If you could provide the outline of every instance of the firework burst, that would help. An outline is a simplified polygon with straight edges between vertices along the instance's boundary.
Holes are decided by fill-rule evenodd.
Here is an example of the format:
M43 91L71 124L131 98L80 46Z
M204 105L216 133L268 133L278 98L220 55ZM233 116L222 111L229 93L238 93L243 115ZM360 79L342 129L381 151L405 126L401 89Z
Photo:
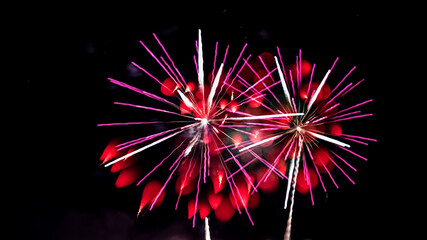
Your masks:
M218 220L228 221L236 209L239 213L244 210L253 226L248 209L251 192L257 192L253 176L244 169L254 161L263 159L250 149L252 159L245 164L237 158L246 151L234 152L235 150L249 146L254 142L265 143L267 140L255 141L248 140L254 134L246 130L260 125L262 121L303 115L295 111L291 113L277 112L271 114L257 115L239 110L244 109L247 104L263 105L268 108L262 101L265 96L265 91L271 91L264 81L277 69L275 68L260 75L255 83L251 84L240 76L249 65L248 60L250 56L244 59L241 67L237 68L246 47L246 43L231 68L225 69L228 52L227 46L222 61L217 69L218 42L216 46L212 73L204 74L203 47L200 29L196 43L197 54L194 58L197 76L197 84L185 79L158 38L153 34L164 55L158 58L141 40L141 44L168 76L165 80L161 81L139 64L132 62L132 64L159 84L162 95L171 96L172 100L135 87L115 79L109 78L111 83L135 92L165 105L165 108L146 106L123 102L115 102L116 105L135 108L168 115L173 117L174 121L156 121L109 123L98 124L98 126L151 125L160 123L175 127L146 136L121 143L114 143L105 150L101 159L106 167L112 166L115 171L128 169L128 163L133 156L150 148L168 141L173 138L180 138L179 144L150 171L138 179L139 174L132 171L124 178L128 180L117 185L121 186L136 182L138 186L170 159L169 175L164 182L151 181L145 186L138 214L142 211L151 210L159 205L164 197L166 187L176 173L178 177L175 189L178 195L176 205L177 209L181 197L195 191L195 196L188 204L189 218L193 218L193 228L195 224L197 211L208 227L207 215L214 209ZM228 183L229 196L225 196L221 191ZM270 170L276 169L270 163L262 161ZM179 99L179 105L173 102ZM205 187L209 181L211 187ZM259 89L260 84L266 88ZM121 154L126 148L128 152ZM201 195L204 190L206 197Z
M310 193L312 203L314 206L313 189L320 184L325 192L327 192L325 175L338 189L338 185L331 172L334 168L338 169L351 183L356 184L344 169L348 168L354 171L357 169L336 152L343 151L366 161L366 158L349 149L352 144L358 144L367 145L371 141L375 142L375 139L343 133L341 122L354 119L372 116L370 113L366 114L357 108L372 101L371 99L343 108L338 101L365 80L363 79L355 83L345 83L349 76L357 68L354 67L344 76L332 90L327 83L338 60L338 57L320 81L314 79L315 64L311 64L301 58L301 50L296 58L296 65L288 65L289 69L285 69L279 49L277 47L278 57L274 57L279 81L272 83L279 85L284 95L281 100L273 94L269 103L272 109L271 113L303 113L302 115L271 119L267 119L263 124L264 128L268 127L269 133L264 136L264 140L249 145L240 149L239 151L247 151L258 146L264 142L274 140L271 151L278 153L270 159L272 167L264 174L263 179L267 179L279 163L284 160L287 167L287 188L284 205L284 209L289 208L289 215L284 239L290 239L290 233L295 190L305 194Z

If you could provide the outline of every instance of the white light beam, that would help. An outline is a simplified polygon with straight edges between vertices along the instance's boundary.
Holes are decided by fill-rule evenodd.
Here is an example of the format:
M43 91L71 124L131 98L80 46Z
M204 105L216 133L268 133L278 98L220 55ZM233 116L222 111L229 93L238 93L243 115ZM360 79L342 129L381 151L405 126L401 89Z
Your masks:
M185 130L180 130L182 131L179 131L166 137L160 139L154 142L136 150L129 153L121 157L116 159L116 160L109 162L103 166L107 167L115 163L127 158L145 150L168 139L184 131Z
M266 143L266 142L274 140L284 135L285 134L281 134L281 135L271 137L258 142L247 146L239 150L239 152L242 152L259 145Z
M344 147L350 148L350 145L337 140L326 136L324 135L318 134L313 132L307 131L307 132L315 137L331 143Z
M213 98L214 96L219 83L220 77L222 73L223 67L223 65L225 64L221 63L220 67L215 77L210 93L208 97L208 109L210 109L212 104Z
M290 97L290 94L287 87L283 73L279 64L278 60L276 56L274 56L274 57L277 67L280 79L285 95L290 105L292 105Z
M307 108L307 112L309 111L312 105L315 101L317 99L318 95L319 94L331 71L330 68L325 75L323 79L317 89L312 98L311 98Z
M200 89L204 95L204 78L203 63L203 59L202 42L201 31L199 28L198 35L198 81Z
M194 106L188 98L179 90L177 90L178 93L181 98L184 102L186 106L190 108L194 108Z

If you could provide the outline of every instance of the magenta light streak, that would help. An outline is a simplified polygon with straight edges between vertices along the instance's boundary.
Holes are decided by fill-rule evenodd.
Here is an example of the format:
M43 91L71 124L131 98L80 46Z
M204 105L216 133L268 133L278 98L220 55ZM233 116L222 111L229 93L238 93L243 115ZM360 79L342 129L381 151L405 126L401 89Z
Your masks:
M339 119L345 117L352 115L358 114L362 112L359 110L357 111L355 111L347 113L341 115L337 115L329 118L331 120Z
M213 64L213 69L211 78L214 79L215 75L216 65L217 54L218 48L218 42L216 42L215 49Z
M256 158L254 158L248 162L244 165L243 164L243 168L245 168L251 164L256 160L258 159ZM238 169L238 170L234 172L229 176L226 178L230 179L231 178L236 174L240 172L240 169Z
M327 102L326 105L330 104L330 103L340 96L340 94L342 94L346 89L350 87L353 83L350 83L336 95Z
M141 70L149 76L156 81L161 85L163 86L162 82L160 81L150 73L146 70L134 62L132 60L131 64L132 64L136 67Z
M334 152L332 151L331 151L333 155L334 155L347 165L349 167L356 172L357 172L357 169L355 168L351 165L345 160L340 156Z
M300 89L301 83L301 49L299 49L299 55L296 56L296 71L297 73L296 72L297 80L297 88Z
M282 149L275 159L273 163L273 167L275 168L281 158L279 157L283 155L286 149L286 147L291 143L289 142L288 142L285 147L282 148ZM269 169L268 172L268 173L265 179L267 179L270 175L272 173L273 169ZM289 153L289 149L284 159L286 160ZM292 140L291 147L289 148L290 150L293 144L293 141ZM289 178L285 175L283 176L287 179Z
M198 206L198 202L200 190L200 188L201 174L199 174L198 182L197 185L197 189L195 203L193 218L193 228L195 228L195 224L196 216Z
M166 140L178 134L183 132L185 130L181 130L174 133L162 138L155 141L145 146L131 152L116 159L105 164L104 166L107 167L118 162L128 158L129 157L134 155L145 150Z
M190 163L185 175L184 180L185 183L187 181L188 173L193 171L195 165L193 165L193 161L194 159L193 157L190 161ZM178 208L179 202L182 195L183 187L182 189L181 187L180 192L178 196L175 208L176 211Z
M325 116L323 117L322 117L312 121L311 123L314 124L312 123L316 123L325 119L329 117Z
M349 176L340 166L335 163L335 161L333 161L333 159L329 157L329 159L343 174L352 182L353 186L355 183Z
M165 65L169 71L173 76L169 75L174 81L178 86L183 85L185 86L186 85L185 81L183 84L179 79L179 78L176 74L172 68L161 55L160 58Z
M155 138L163 135L177 130L181 128L175 128L173 129L168 130L158 133L154 134L144 137L136 139L123 143L117 145L116 147L118 147L117 151L119 151L144 142Z
M172 65L175 70L179 75L181 79L185 86L186 84L186 83L183 77L178 69L175 65L173 61L163 45L154 33L153 34L153 35L157 41L158 43L161 47L168 58L172 64Z
M341 137L344 139L355 142L356 143L362 144L363 145L367 146L370 144L354 139L345 137Z
M346 134L342 134L342 136L344 136L352 138L356 138L369 141L377 142L377 140L375 139L363 137L359 136Z
M164 190L166 186L172 177L175 171L178 169L179 165L179 163L171 173L161 189L156 197L153 202L149 210L151 211L152 210L154 206L161 194Z
M149 110L161 112L170 114L177 115L182 117L193 118L185 115L181 115L181 114L169 111L162 109L161 109L150 107L139 105L131 104L129 103L115 102L113 103L117 105L128 106L138 108Z
M246 204L242 204L244 209L245 209L245 211L253 227L254 223L251 217L247 208ZM236 185L233 179L230 180L233 182L234 187L235 187L240 198L241 203L244 203L243 199L240 193L240 191ZM237 201L237 199L235 199L236 201L236 205L238 209L239 209ZM250 180L249 178L249 183L252 183ZM254 186L252 184L251 184L252 186L253 188ZM256 191L256 188L253 189ZM239 212L240 214L240 209Z
M247 44L246 42L242 49L233 67L232 68L232 73L240 60L241 56L242 58L243 53L247 46ZM243 67L242 68L243 70Z
M286 71L285 66L283 62L279 47L278 46L276 47L278 54L279 58L281 66L282 66L282 71L285 82L285 83L289 83L288 82L286 75Z
M352 151L346 148L339 146L338 147L358 157L366 161L368 161L368 159L356 153L355 153Z
M289 70L289 75L291 83L292 88L293 96L296 96L294 82L292 74L292 70Z
M326 171L334 184L337 189L339 188L337 182L336 183L334 177L332 177L332 175L330 171L328 169L322 161L322 165L323 167Z
M332 181L338 190L339 187L336 182L332 175L328 169L323 162L321 162L323 167L326 171L330 177Z
M254 88L255 88L255 86L264 81L266 78L271 76L271 74L278 68L274 68L273 70L267 73L267 75L263 76L265 77L259 79L259 80L249 87L244 91L240 93L241 94L236 97L237 98L238 98L242 95L243 95L250 90ZM238 76L240 80L244 81L245 83L249 85L250 84L245 81L247 80L245 80L239 76ZM252 91L256 91L254 92L258 93L260 92L255 89Z
M339 57L337 57L334 62L330 69L331 71L331 73L336 64L339 59Z
M234 113L245 116L250 117L254 116L254 115L247 113L239 111L235 111Z
M263 163L268 169L272 169L277 175L283 179L286 176L281 172L266 160L261 157L257 154L251 150L248 150L252 155ZM264 174L263 180L266 175L267 175L268 171ZM265 178L264 182L266 180ZM258 185L257 186L258 188Z
M225 87L225 82L228 81L230 76L233 71L234 73L235 68L240 60L243 54L243 53L247 46L247 44L245 44L242 49L235 63L232 68L231 68L224 81L223 84L222 84L219 92L222 92L224 85ZM244 63L242 66L236 75L238 75L243 68L244 67ZM231 85L233 84L235 77L230 84ZM229 88L229 85L227 85L226 92Z
M204 159L204 165L203 163L204 171L203 175L204 177L204 181L202 182L206 183L207 171L208 163L208 159L210 163L209 156L209 148L207 144L206 147L204 150L203 161ZM206 131L204 133L206 136Z
M161 62L152 52L141 40L140 43L147 51L157 62L163 69L171 79L173 79L176 84L179 84L179 81L176 80L167 69Z
M351 91L366 79L363 79L358 82L352 87L347 91L341 95L343 96L350 92Z
M312 186L310 178L308 171L307 163L306 159L305 154L302 154L301 158L303 163L303 172L305 181L307 182L309 187L310 193L310 197L312 202L312 206L314 206L314 200L312 190Z
M196 73L198 73L198 68L197 59L196 55L193 55L193 59L195 66Z
M310 196L312 204L313 207L314 205L314 198L312 190L311 178L308 172L307 163L305 155L302 156L302 157L305 169L304 167L304 176L305 176L307 180L306 182L308 182L310 192Z
M239 147L243 147L252 143L251 140L247 140L245 141L241 143L240 143ZM233 156L236 157L238 157L246 153L247 152L240 152L238 153L237 153ZM232 158L234 157L229 157L229 158L223 160L224 163L226 163L234 159ZM231 144L231 145L228 146L230 147L234 146L234 145L235 144ZM221 149L227 149L224 147L220 147L222 148L218 148ZM238 148L234 147L233 149L237 149ZM238 169L237 171L239 171Z
M359 115L346 118L338 119L333 121L333 122L337 122L342 121L353 119L366 117L373 116L373 114L362 114L364 115Z
M232 157L232 158L236 164L242 172L246 178L253 188L255 188L255 187L251 181L250 182L251 178L247 172L236 158L231 152L228 148L224 149L227 150L230 154ZM255 191L257 191L256 188Z
M328 97L332 95L332 94L345 80L356 68L356 66L354 66L344 77L335 87L332 91L331 90L329 94Z
M259 91L259 93L261 93L267 90L268 91L270 92L270 88L271 88L281 83L280 81L277 81L272 84L266 87Z
M290 127L289 125L280 124L276 124L260 123L246 123L249 125L255 125L259 126L274 127L283 128L285 127L286 129Z
M183 142L177 147L167 156L158 164L149 172L136 184L138 186L148 177L159 167L163 164L163 162L167 159L180 147L181 147L184 142ZM185 149L177 159L177 161L181 158L185 151Z
M326 113L335 108L339 106L340 104L341 103L336 103L336 104L330 107L326 110L322 113Z
M219 151L225 149L225 148L234 147L235 146L234 142L233 144L225 145L215 149L215 151Z
M97 124L97 126L111 126L128 125L138 125L149 124L153 124L164 123L162 122L124 122L122 123L109 123Z
M341 113L352 109L360 106L373 101L373 99L368 99L370 100L367 100L358 104L352 106L342 110L339 111L335 114L339 114Z
M311 92L310 91L311 86L313 77L316 64L314 62L311 70L310 78L308 86L307 93Z
M259 130L261 131L271 131L275 130L284 129L281 127L278 127L274 128L265 128Z
M255 126L243 125L244 124L240 125L236 125L232 124L234 125L219 125L218 127L230 128L237 127L253 127Z
M262 89L262 91L266 89L267 89L267 90L280 105L280 102L278 98L276 96L264 82L261 83L264 85L264 89ZM264 68L264 71L265 69L268 73L269 70L262 59L262 58L260 55L259 58Z
M251 101L255 101L259 103L261 103L258 100L260 97L261 99L267 95L265 94L261 94L263 95L258 95L254 97L250 97L250 98L239 103L237 106L239 106L239 107Z
M107 78L109 79L111 83L118 85L131 90L135 92L139 93L153 99L166 103L175 107L178 109L180 108L175 104L163 98L156 95L142 90L125 83L119 81L111 78ZM168 87L162 84L161 85L167 88Z
M296 68L297 84L297 88L300 89L301 85L301 48L299 51L299 56L300 57L296 56Z
M297 108L295 102L295 100L292 96L292 102L294 110L294 112L297 112Z
M227 45L224 55L223 59L223 63L227 62L226 61L227 55L228 55L229 45Z
M306 148L313 163L313 165L316 171L318 177L323 189L324 189L324 192L327 192L326 188L324 184L320 173L317 167L318 166L314 163L314 159L312 155L312 154L308 145L306 145Z
M256 134L250 132L235 128L231 127L226 127L228 128L238 132L240 132L244 134L249 135L256 136Z
M240 91L240 90L225 82L223 83L228 86L230 88L236 91L237 92L241 93L243 91ZM261 103L261 105L272 112L273 112L275 111L263 103ZM251 96L244 94L246 97L251 97ZM236 112L237 114L237 111Z

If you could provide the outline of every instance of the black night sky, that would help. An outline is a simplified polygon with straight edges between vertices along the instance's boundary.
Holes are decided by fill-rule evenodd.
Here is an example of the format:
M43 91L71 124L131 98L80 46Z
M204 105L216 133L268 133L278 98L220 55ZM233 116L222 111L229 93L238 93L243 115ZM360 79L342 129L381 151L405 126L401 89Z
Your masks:
M277 3L273 5L259 1L235 6L219 6L214 3L203 3L203 6L160 3L114 6L65 5L29 7L20 14L24 23L19 24L19 40L15 43L19 53L21 69L16 75L24 80L24 116L17 121L23 131L24 145L18 148L18 157L13 157L13 167L9 169L14 190L12 210L15 214L12 222L16 229L17 239L79 239L125 240L156 239L165 240L204 239L202 221L198 221L195 230L188 219L185 203L175 212L176 197L172 187L161 207L137 218L136 214L141 194L141 187L130 186L118 189L113 186L117 176L100 166L99 157L110 139L121 134L140 134L133 132L100 128L95 125L114 119L110 114L117 113L135 120L137 111L117 111L113 104L115 100L126 99L126 92L112 88L106 77L113 77L124 81L129 75L128 64L132 61L144 63L147 68L156 64L139 43L141 39L153 47L156 43L151 34L156 33L176 62L182 61L190 65L183 73L195 73L192 58L198 28L202 30L204 47L213 51L216 40L224 47L227 43L233 51L238 51L248 42L246 53L256 55L265 51L275 52L278 45L290 63L301 48L303 57L325 67L329 66L338 55L342 70L357 66L353 79L367 79L355 93L357 99L374 99L373 103L362 109L375 115L368 119L354 121L353 131L379 140L360 150L370 161L357 163L358 173L353 175L356 186L342 178L339 191L330 184L328 196L318 191L315 207L311 206L308 196L297 194L293 223L292 239L384 239L393 235L400 210L396 210L394 189L402 190L398 179L400 153L390 153L395 149L401 149L391 140L396 136L388 131L383 123L399 105L393 85L404 67L406 51L393 39L408 32L402 25L403 20L409 24L414 21L395 14L396 10L360 4L321 5ZM237 214L227 223L216 222L212 216L211 227L212 239L283 239L287 211L283 210L283 194L272 195L264 194L258 208L251 212L256 226L251 226L244 213ZM279 192L283 193L286 185L282 182ZM147 83L147 89L154 88Z

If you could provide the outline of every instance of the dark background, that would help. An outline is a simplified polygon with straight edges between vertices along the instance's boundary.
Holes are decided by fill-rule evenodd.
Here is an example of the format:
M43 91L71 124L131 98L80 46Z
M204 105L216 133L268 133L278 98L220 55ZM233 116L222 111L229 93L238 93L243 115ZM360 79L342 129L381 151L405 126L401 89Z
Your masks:
M361 135L372 137L379 141L359 151L370 159L358 166L359 171L355 175L356 185L342 183L340 190L334 190L331 184L328 196L320 194L314 207L309 203L307 196L297 195L294 214L292 239L385 239L401 230L401 212L397 198L403 193L399 173L402 146L395 143L396 136L384 122L397 126L404 117L397 117L390 123L390 113L406 109L401 107L399 99L401 89L395 86L409 70L406 44L396 40L398 36L407 36L412 31L406 27L419 23L397 6L374 6L357 3L349 4L274 4L261 1L233 6L219 6L214 3L203 3L203 7L187 4L152 3L123 6L109 5L95 6L71 4L29 6L14 17L24 22L18 24L15 45L22 68L14 74L24 80L23 115L17 122L23 131L18 147L19 157L13 157L13 166L6 170L11 174L8 185L13 189L11 210L15 213L11 222L19 239L203 239L203 223L199 220L194 230L187 218L185 205L174 211L175 196L169 193L161 207L141 217L135 218L142 188L132 186L117 190L113 185L117 176L100 166L99 157L109 140L121 132L97 128L96 124L108 121L113 110L112 102L122 98L125 92L113 91L106 77L129 80L128 62L133 61L155 66L154 62L139 43L141 39L150 46L156 45L151 33L156 33L176 62L188 61L190 68L181 71L194 74L192 58L198 28L202 30L204 47L212 51L216 40L224 47L227 43L235 51L239 51L245 42L249 44L246 53L256 55L264 51L274 52L276 45L280 47L288 62L293 62L298 51L302 48L303 57L327 68L338 55L344 70L357 65L354 81L363 78L367 79L356 93L358 99L375 99L365 111L375 113L371 119L359 121ZM212 239L283 239L287 212L282 210L283 198L265 194L257 210L251 212L256 226L251 226L246 216L237 214L225 225L210 219Z

